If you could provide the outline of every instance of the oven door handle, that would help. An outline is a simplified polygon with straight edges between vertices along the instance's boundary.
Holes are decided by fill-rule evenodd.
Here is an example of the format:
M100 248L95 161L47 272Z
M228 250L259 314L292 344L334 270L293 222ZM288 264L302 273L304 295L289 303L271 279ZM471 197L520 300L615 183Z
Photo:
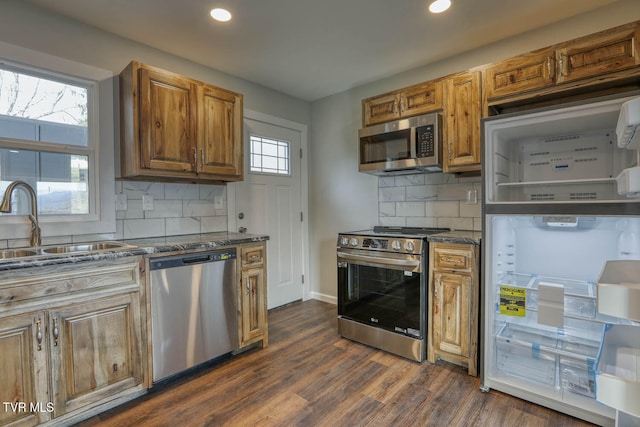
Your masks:
M419 259L382 258L377 256L373 256L348 253L340 251L337 251L337 255L340 260L349 263L369 266L383 268L401 270L407 270L408 266L410 271L419 272L421 271L421 263Z

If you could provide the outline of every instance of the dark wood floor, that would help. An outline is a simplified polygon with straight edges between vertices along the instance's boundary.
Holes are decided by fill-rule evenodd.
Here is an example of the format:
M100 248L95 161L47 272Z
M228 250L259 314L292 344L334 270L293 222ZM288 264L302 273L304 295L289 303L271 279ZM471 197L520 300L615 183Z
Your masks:
M82 427L97 426L383 426L585 426L589 424L545 408L493 391L481 393L478 378L469 377L463 369L449 364L416 363L342 338L337 335L336 307L332 305L313 300L294 304L269 312L270 344L268 348L251 350L216 366L196 373L124 405L81 423Z

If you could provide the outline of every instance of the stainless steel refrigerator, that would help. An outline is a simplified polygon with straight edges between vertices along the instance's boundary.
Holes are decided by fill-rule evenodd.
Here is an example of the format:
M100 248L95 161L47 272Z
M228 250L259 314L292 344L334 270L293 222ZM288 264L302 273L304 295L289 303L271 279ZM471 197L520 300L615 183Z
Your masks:
M619 141L616 132L622 104L640 95L633 93L625 96L609 97L526 112L493 117L483 120L483 237L481 386L484 391L495 389L601 425L614 425L615 411L595 399L595 365L606 324L635 324L628 320L601 314L597 310L597 282L607 260L640 259L640 198L631 189L634 183L620 182L637 172L638 152Z

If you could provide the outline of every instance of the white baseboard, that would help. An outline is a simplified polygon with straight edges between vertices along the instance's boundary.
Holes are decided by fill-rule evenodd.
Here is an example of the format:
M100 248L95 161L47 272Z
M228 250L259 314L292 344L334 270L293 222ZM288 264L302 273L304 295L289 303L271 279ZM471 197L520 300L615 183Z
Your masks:
M316 292L311 291L310 294L310 298L318 300L335 305L337 305L337 297Z

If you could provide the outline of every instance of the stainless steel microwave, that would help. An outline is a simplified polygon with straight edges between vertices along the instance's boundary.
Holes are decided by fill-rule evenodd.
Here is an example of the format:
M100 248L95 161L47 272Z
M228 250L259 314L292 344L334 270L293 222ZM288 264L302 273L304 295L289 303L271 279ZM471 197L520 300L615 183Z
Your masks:
M442 154L441 135L442 119L440 113L431 113L367 127L359 130L359 171L377 175L392 175L442 171Z

